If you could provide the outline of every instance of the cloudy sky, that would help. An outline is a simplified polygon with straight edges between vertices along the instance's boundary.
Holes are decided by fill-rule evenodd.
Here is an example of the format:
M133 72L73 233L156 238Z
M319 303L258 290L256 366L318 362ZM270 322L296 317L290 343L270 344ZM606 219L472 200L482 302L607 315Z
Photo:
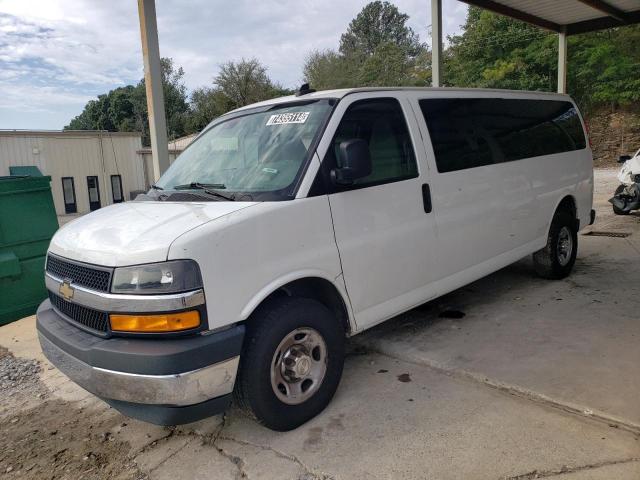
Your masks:
M89 99L116 87L137 82L143 76L137 5L136 0L0 0L0 129L60 129L79 113ZM252 0L189 0L156 0L161 55L170 57L185 70L185 81L189 90L210 83L222 62L255 56L267 66L270 77L288 87L300 85L305 56L313 49L337 48L340 35L368 0ZM431 22L429 0L395 0L398 9L410 15L410 24L423 40L429 42L428 33ZM456 0L443 0L445 34L457 33L465 18L466 6Z

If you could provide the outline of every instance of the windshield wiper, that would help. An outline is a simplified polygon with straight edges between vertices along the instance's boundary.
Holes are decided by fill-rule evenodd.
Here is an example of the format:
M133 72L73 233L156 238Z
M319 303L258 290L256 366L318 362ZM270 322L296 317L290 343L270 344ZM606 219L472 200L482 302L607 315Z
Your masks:
M205 184L197 182L192 182L189 184L177 185L173 187L174 190L189 189L196 189L201 190L205 193L214 196L230 201L235 201L235 197L232 195L226 195L215 191L210 189L224 189L227 187L223 184Z
M182 184L174 186L173 189L177 190L184 189L205 189L209 188L222 189L226 188L225 184L219 183L212 184L197 182L192 182L188 184Z
M155 184L152 184L151 187L152 189L157 190L164 190L164 188L159 186Z

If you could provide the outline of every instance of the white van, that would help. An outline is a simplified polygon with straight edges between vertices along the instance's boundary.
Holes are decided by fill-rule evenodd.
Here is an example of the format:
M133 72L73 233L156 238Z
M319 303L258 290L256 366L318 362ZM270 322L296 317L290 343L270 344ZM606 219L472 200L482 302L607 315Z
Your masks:
M133 201L97 210L62 227L51 241L45 276L49 297L37 311L37 329L44 354L74 381L125 414L158 424L186 423L222 411L233 398L270 429L294 429L323 410L336 391L343 368L345 338L471 282L532 254L538 274L554 280L569 275L576 257L578 231L594 220L592 155L578 109L567 95L487 90L412 88L355 89L315 92L305 87L295 96L271 100L239 109L214 120L171 166L148 193Z

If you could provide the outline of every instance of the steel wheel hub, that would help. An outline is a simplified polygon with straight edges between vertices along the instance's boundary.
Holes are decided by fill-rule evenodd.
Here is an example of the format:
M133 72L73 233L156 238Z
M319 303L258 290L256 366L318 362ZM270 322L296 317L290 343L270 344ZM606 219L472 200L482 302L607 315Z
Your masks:
M557 249L558 260L561 266L566 266L569 262L571 258L573 251L573 238L569 229L565 225L560 231L558 236Z
M274 392L279 399L287 404L293 405L302 403L311 397L320 387L326 373L327 361L327 348L323 338L315 329L304 327L290 332L280 343L274 354L271 366L271 384Z

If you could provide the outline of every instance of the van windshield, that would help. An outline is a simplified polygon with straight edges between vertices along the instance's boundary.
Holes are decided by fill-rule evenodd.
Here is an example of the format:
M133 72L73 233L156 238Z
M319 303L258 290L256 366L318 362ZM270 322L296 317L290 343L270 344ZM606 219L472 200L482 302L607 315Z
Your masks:
M204 190L220 192L230 199L271 200L290 198L298 178L310 154L309 150L320 133L334 103L330 98L265 107L248 112L213 125L195 140L174 162L156 184L156 190L162 190L163 195L172 190Z

